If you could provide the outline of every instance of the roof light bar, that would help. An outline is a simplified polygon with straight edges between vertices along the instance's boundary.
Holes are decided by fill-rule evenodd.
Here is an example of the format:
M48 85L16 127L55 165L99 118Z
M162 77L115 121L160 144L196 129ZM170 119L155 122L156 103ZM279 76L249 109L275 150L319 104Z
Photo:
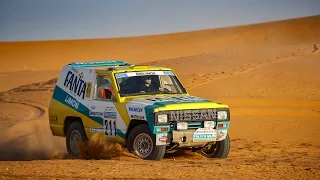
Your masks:
M70 65L74 67L91 67L108 66L121 66L130 65L129 63L122 61L94 61L92 62L73 62L68 65Z

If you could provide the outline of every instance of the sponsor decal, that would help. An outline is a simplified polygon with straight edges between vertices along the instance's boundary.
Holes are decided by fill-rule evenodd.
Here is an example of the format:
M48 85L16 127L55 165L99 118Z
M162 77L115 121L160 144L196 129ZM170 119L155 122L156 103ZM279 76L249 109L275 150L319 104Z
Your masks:
M133 114L129 117L131 117L131 119L143 120L146 118L144 116L140 115Z
M105 111L112 111L110 112L115 111L115 108L113 107L107 107L106 106Z
M72 92L76 94L79 97L83 99L84 99L86 89L87 85L87 83L81 78L83 78L83 74L82 72L78 75L72 71L68 71L68 72L65 78L64 83L63 85Z
M74 73L78 74L78 70L76 68L72 67L71 69Z
M201 139L206 138L204 139L209 138L215 138L215 135L213 134L197 134L193 136L195 137L193 138L197 139Z
M106 112L108 111L104 112L103 116L105 117L103 118L107 118L116 119L117 113L113 111L114 112Z
M128 107L129 111L136 112L142 112L143 110L143 108L137 107L129 107L129 109Z
M89 112L89 116L96 117L102 117L103 116L103 112L99 112L91 111Z
M86 94L86 98L90 98L91 94L92 84L93 83L89 82L87 83L86 92L85 96Z
M172 98L158 97L147 97L146 100L153 101L160 101L169 100Z
M119 73L115 75L117 79L118 78L121 78L128 77L127 73Z
M104 128L90 128L90 131L93 132L104 132Z
M200 128L198 129L197 129L193 136L193 140L194 142L211 141L215 141L217 137L217 133L214 129L210 128Z
M227 130L219 130L217 134L217 136L216 140L221 140L225 139L227 134Z
M155 101L167 101L184 102L203 102L208 100L197 98L199 97L189 96L177 96L175 97L149 97L145 98L146 100Z
M49 118L50 123L57 123L58 121L58 115L56 114L51 114L50 113Z
M159 140L160 142L165 143L166 143L166 142L168 138L166 135L164 135L160 137Z
M156 75L156 73L154 72L138 72L137 71L136 76L141 76L152 75Z
M78 102L74 99L71 97L67 95L65 99L65 102L70 105L76 109L78 109L79 105L79 102Z
M178 100L185 100L198 99L197 97L191 96L174 96L176 97L171 97Z
M119 73L115 74L116 78L120 78L129 77L138 76L153 75L163 75L174 76L173 72L171 71L147 71L143 72L135 72L123 73Z
M167 140L169 139L166 133L164 134L156 134L156 145L163 145L167 144Z
M171 120L176 121L180 121L197 120L212 120L217 118L217 111L214 109L202 109L200 110L183 110L171 111L170 114L171 116Z

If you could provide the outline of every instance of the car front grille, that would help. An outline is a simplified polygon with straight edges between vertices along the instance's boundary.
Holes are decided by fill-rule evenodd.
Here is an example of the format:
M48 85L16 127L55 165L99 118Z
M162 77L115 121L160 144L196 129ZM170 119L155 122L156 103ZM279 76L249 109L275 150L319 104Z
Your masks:
M188 129L195 129L202 128L203 127L203 123L201 122L188 122Z
M215 109L194 109L192 110L179 110L167 111L164 113L168 114L168 120L172 122L181 122L200 121L213 120L217 120L217 110Z
M203 122L198 121L196 122L187 122L188 126L187 130L202 128L203 128ZM175 130L177 130L177 122L171 122L171 127Z

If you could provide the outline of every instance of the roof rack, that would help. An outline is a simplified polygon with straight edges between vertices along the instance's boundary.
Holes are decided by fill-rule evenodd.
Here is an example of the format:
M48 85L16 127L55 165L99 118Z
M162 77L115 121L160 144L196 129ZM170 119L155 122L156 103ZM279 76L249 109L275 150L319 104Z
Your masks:
M68 65L75 67L93 67L110 66L131 66L132 64L122 61L94 61L90 62L72 62L69 64Z

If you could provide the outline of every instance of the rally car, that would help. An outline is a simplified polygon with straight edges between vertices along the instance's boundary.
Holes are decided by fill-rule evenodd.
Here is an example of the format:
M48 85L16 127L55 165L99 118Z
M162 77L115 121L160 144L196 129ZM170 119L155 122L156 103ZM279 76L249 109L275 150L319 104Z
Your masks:
M80 153L77 145L86 141L96 135L101 136L108 141L115 141L127 148L129 152L143 159L150 160L159 160L163 158L166 152L170 152L179 148L189 148L209 158L227 158L230 148L230 141L228 132L230 125L230 111L228 105L190 95L172 69L168 68L132 64L122 61L98 61L94 62L73 62L64 66L61 71L55 86L49 108L49 116L50 128L54 136L66 137L66 145L69 156L79 157Z

